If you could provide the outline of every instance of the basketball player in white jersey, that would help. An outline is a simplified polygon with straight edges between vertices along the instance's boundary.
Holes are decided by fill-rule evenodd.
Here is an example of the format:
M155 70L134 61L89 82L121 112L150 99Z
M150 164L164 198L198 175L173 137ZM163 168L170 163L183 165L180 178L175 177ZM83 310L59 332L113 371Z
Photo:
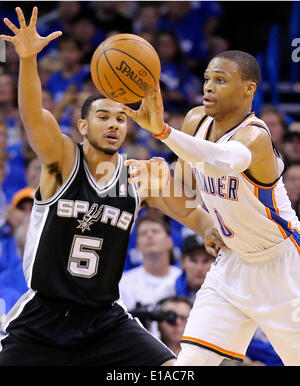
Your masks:
M281 176L284 170L284 163L273 145L269 130L264 122L251 111L253 98L260 81L260 68L255 58L242 51L225 51L211 60L205 71L203 106L194 108L186 115L181 131L168 127L163 120L163 105L159 88L146 97L137 112L126 107L124 111L143 127L151 132L177 154L182 165L183 161L191 166L204 203L214 220L228 249L222 249L197 296L182 339L182 350L175 365L219 365L224 357L243 360L249 343L257 326L263 330L286 365L300 365L300 224L287 195ZM131 182L147 186L148 182L141 171L141 163L130 159L127 163L137 167L131 174ZM176 198L164 197L170 209L176 212ZM180 175L176 173L170 184L176 184ZM164 160L158 159L162 166L166 167Z

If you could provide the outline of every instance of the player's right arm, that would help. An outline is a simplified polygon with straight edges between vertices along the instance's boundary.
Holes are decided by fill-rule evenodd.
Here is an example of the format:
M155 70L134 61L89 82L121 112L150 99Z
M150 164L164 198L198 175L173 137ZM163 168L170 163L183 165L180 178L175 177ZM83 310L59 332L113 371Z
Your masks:
M2 39L11 42L15 47L20 59L20 65L18 87L18 102L20 114L31 146L38 156L42 164L42 171L41 182L45 179L45 175L48 174L46 179L50 182L49 187L41 190L46 191L43 198L47 198L56 192L60 181L55 181L58 172L62 177L62 181L70 171L74 161L75 155L75 145L69 138L63 135L57 122L51 113L42 107L42 90L37 67L37 55L49 42L62 34L59 30L46 37L42 37L36 32L37 12L36 6L33 10L29 25L27 27L22 10L18 6L16 9L20 26L18 29L9 19L5 18L4 22L11 30L15 36L0 35ZM56 169L56 176L53 172L53 181L51 181L52 175L46 171Z

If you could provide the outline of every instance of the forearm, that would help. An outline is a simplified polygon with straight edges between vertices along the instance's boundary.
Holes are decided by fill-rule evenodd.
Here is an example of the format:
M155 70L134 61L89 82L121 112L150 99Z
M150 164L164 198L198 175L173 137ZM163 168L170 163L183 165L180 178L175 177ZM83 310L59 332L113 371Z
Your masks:
M37 126L41 124L43 119L42 94L42 89L37 67L37 60L36 56L24 59L20 57L20 65L18 85L18 103L21 116L23 122L25 126L33 127Z
M198 207L192 211L185 221L185 225L199 234L203 237L204 237L205 230L209 229L210 228L214 228L215 226L210 214L201 207Z
M194 231L199 234L203 237L206 229L214 227L214 224L210 214L200 207L194 208L186 208L184 198L167 197L167 200L160 198L154 198L146 200L148 205L153 206L159 209L168 216L183 224Z
M243 171L247 169L251 162L251 153L245 145L233 140L225 143L214 143L209 141L194 137L183 132L173 129L172 128L169 136L165 139L162 140L177 156L186 162L190 163L194 166L202 166L205 173L214 177L220 177L230 173Z
M184 185L176 179L175 175L174 178L170 178L168 185L165 187L161 193L161 197L164 204L171 212L172 214L178 216L182 218L189 216L194 209L195 205L195 201L197 198L195 192L188 191L189 197L187 195L188 184ZM193 207L191 208L188 204L189 201L193 201Z

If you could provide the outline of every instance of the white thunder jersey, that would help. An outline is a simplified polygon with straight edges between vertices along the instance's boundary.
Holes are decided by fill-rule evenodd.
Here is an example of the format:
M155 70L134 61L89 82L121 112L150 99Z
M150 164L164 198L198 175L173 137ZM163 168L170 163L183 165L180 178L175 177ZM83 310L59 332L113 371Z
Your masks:
M220 178L212 178L202 173L199 168L193 168L193 172L204 203L213 218L226 245L241 257L251 260L251 254L264 251L269 248L273 247L288 237L294 244L300 254L300 224L295 212L292 207L281 177L284 168L284 164L277 150L273 148L278 160L278 178L273 184L264 185L256 181L246 172L230 175ZM216 142L220 143L229 141L239 128L254 125L265 128L270 133L264 121L256 117L254 113L249 113L241 123L222 136ZM213 123L213 118L206 115L200 121L194 135L205 140Z

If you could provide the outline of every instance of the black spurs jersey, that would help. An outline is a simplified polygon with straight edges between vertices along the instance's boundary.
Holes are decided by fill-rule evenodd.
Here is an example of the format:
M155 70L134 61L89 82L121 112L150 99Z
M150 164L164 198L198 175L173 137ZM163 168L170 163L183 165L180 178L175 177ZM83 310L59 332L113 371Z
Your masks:
M39 189L36 194L28 231L23 263L24 271L28 286L47 297L63 299L87 306L98 307L119 298L118 284L123 271L130 234L139 208L140 200L134 186L127 183L129 175L123 156L119 155L117 167L112 177L105 187L101 189L89 171L83 155L82 146L78 145L76 153L76 161L68 178L52 198L41 201Z

